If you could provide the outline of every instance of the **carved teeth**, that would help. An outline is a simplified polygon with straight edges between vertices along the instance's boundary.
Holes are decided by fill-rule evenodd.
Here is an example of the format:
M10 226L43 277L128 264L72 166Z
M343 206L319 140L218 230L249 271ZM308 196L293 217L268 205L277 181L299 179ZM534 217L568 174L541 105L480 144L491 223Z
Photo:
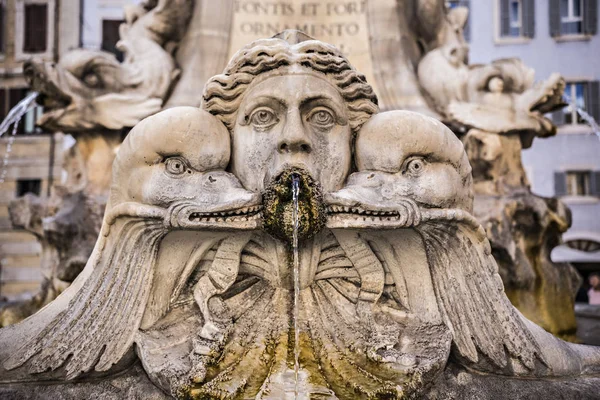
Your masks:
M244 208L227 211L211 212L206 213L198 212L193 212L189 214L189 220L192 221L206 222L210 221L217 222L225 222L246 221L260 218L259 212L262 207L260 206L253 206Z

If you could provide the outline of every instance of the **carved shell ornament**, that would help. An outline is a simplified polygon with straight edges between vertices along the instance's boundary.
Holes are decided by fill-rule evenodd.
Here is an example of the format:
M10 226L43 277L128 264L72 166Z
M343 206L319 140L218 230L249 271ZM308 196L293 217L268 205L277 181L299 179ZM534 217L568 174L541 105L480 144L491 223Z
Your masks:
M168 395L184 398L284 398L297 391L302 398L400 398L422 395L451 363L497 375L528 377L571 376L598 371L600 352L563 343L525 319L507 300L485 233L472 216L472 173L461 142L442 123L416 113L400 111L378 113L377 100L368 83L335 48L296 32L285 32L278 37L254 42L236 54L222 75L214 76L206 85L203 109L176 107L144 119L127 135L114 163L110 196L100 237L84 271L67 291L38 313L19 324L0 331L2 382L59 381L98 378L127 369L137 357L151 381ZM299 295L295 306L291 263L290 174L300 180ZM299 370L294 374L294 348L299 348ZM297 344L294 325L300 330Z

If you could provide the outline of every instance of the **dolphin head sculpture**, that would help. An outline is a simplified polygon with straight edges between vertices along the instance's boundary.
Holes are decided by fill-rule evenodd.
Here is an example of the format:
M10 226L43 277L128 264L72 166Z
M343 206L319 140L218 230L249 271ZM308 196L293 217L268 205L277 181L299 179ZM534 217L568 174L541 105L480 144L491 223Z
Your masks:
M230 148L228 131L215 117L204 111L190 107L180 107L166 110L142 121L131 131L119 150L113 166L113 181L100 235L93 252L83 271L70 287L50 305L11 329L7 336L0 334L0 340L10 352L3 360L3 375L10 379L27 380L31 373L49 373L60 379L71 379L90 371L107 371L120 362L131 349L149 303L154 309L167 310L171 292L150 301L155 279L163 280L159 286L174 287L180 276L163 276L154 272L162 266L158 261L160 244L170 232L185 230L252 230L259 225L260 195L246 191L232 174L222 171L228 165ZM19 338L18 343L5 342L7 337ZM178 261L166 260L169 265Z
M325 195L331 217L329 227L335 227L336 223L345 226L364 223L375 223L380 227L418 224L422 213L427 214L435 210L452 210L456 213L467 213L472 211L473 198L471 168L462 144L449 129L438 121L415 112L403 111L392 111L378 114L363 126L356 139L355 158L358 171L350 176L346 186L339 191Z
M244 189L234 175L224 171L229 161L230 149L228 132L221 122L207 112L191 107L178 107L163 111L140 122L131 132L120 147L113 166L113 177L106 219L109 224L122 212L138 212L134 210L154 210L163 216L165 226L174 229L198 229L213 228L256 229L259 221L260 195Z
M356 143L356 161L358 172L350 176L346 187L325 197L329 207L329 228L388 229L402 228L415 230L421 238L433 284L433 290L442 320L453 335L453 354L459 362L484 371L502 371L507 374L530 373L546 362L541 349L523 318L510 303L506 296L490 246L483 229L471 214L473 201L471 169L462 144L449 129L436 120L413 112L393 111L375 115L360 131Z

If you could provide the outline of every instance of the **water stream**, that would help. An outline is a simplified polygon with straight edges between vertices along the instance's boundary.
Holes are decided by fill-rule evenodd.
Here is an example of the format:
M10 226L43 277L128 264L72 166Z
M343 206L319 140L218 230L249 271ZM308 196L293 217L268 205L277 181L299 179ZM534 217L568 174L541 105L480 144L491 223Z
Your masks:
M25 114L30 110L36 106L35 100L39 93L37 92L32 92L11 109L0 125L0 137L9 130L10 126L13 125L11 135L7 143L5 152L2 163L2 171L0 174L0 183L4 182L7 172L7 168L8 162L14 141L16 136L19 123Z
M578 115L591 127L594 134L600 138L600 126L593 116L586 111L582 108L571 102L571 98L567 95L563 95L563 101L569 104L568 108L574 107Z
M295 381L294 388L294 398L298 399L299 363L299 355L300 351L299 336L299 327L298 323L299 315L299 293L300 289L299 272L299 259L298 240L299 218L299 176L295 174L292 177L293 212L292 214L293 224L293 236L292 240L293 254L293 268L294 290L294 307L293 311L294 327L294 377Z

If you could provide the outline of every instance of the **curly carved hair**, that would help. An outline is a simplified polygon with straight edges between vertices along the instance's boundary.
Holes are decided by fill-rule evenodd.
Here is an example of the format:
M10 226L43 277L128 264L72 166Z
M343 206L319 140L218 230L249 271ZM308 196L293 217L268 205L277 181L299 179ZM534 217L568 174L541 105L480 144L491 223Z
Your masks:
M300 37L301 41L295 43L279 38L291 35L288 30L270 39L262 39L251 43L236 53L225 69L223 74L214 76L206 83L203 96L203 108L220 119L230 131L234 128L236 114L243 99L243 95L251 82L259 75L276 69L299 65L322 74L337 87L347 106L350 126L354 135L373 114L378 112L378 100L372 88L366 80L334 46L311 38L300 32L292 32L292 40Z

